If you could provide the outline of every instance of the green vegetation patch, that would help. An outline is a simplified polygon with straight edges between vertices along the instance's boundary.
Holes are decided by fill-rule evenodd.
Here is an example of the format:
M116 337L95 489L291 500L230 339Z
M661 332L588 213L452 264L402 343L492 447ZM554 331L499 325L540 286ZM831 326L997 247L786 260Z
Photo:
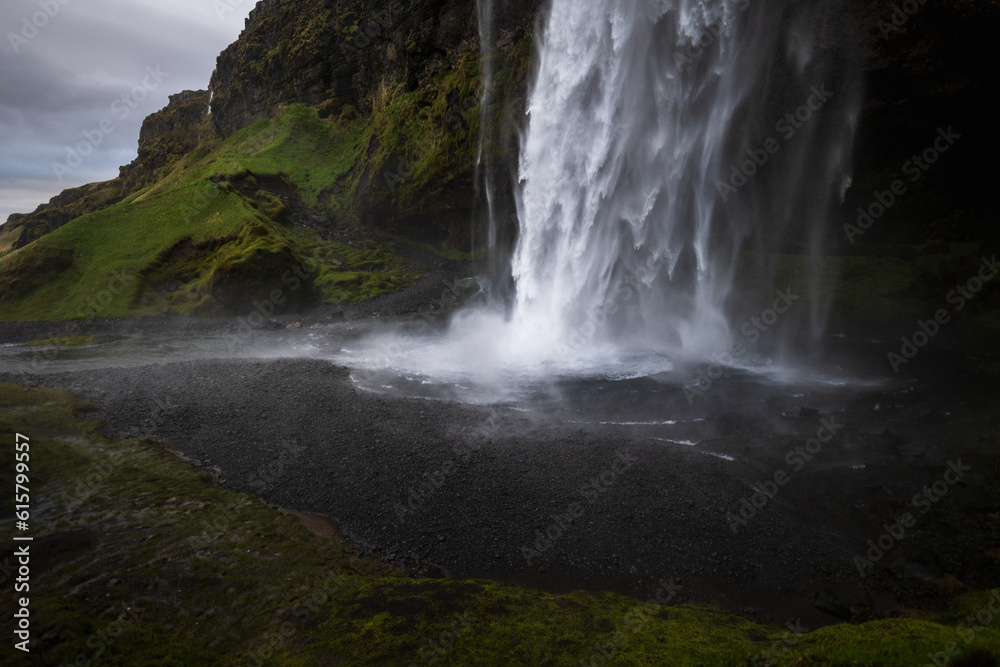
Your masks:
M77 347L94 345L101 341L102 336L92 335L83 335L81 336L76 336L35 340L26 344L29 346L46 346L69 347Z
M402 262L373 240L355 248L343 242L325 241L314 231L292 225L287 197L298 198L302 205L354 229L351 204L338 184L351 169L360 140L359 122L321 121L311 109L295 105L276 121L265 120L240 132L206 152L183 158L170 176L112 206L79 217L28 246L0 259L0 321L22 321L145 316L169 313L185 315L244 315L258 303L271 300L278 310L293 308L318 300L336 303L356 302L407 286L422 272Z

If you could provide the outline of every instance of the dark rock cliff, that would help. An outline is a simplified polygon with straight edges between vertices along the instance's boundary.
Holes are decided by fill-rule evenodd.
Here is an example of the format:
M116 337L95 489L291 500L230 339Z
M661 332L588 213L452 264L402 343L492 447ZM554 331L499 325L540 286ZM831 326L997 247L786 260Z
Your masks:
M399 83L407 90L415 90L435 76L454 66L462 54L480 51L479 26L476 0L398 0L384 3L367 0L264 0L251 12L240 39L220 54L210 87L213 93L213 123L222 138L264 117L274 117L282 105L299 102L320 107L321 115L339 114L346 104L365 112L371 111L374 101L388 89ZM512 0L495 12L496 37L511 42L513 37L530 33L538 0Z
M186 91L170 96L168 105L163 109L148 116L144 121L140 132L137 158L131 163L121 168L120 175L126 192L134 192L166 175L177 160L194 151L203 139L204 121L208 114L210 94L207 90Z
M912 243L927 240L983 240L1000 243L1000 238L992 222L991 183L995 128L993 98L995 56L992 45L1000 25L1000 1L960 0L944 3L931 0L864 0L856 10L854 29L863 37L867 90L865 109L860 120L856 177L845 213L848 220L856 219L856 207L870 204L876 191L886 191L897 178L906 181L908 190L888 216L864 235L865 242ZM904 163L933 146L939 128L961 134L961 139L913 184L902 172Z
M447 91L450 120L464 136L451 144L451 159L437 167L434 184L416 198L395 188L385 166L406 160L407 132L442 121L432 109L443 79L459 71L467 81L481 77L479 8L475 0L264 0L251 12L240 38L220 54L210 84L212 113L205 119L209 92L188 92L171 97L171 105L147 119L140 137L139 157L116 180L67 191L28 216L13 216L0 237L0 247L20 247L81 214L108 205L165 175L178 158L194 150L209 133L223 139L260 119L277 117L289 103L313 106L321 117L363 117L386 126L376 115L401 95L424 95L406 107L420 120L415 127L397 119L388 130L374 128L366 157L356 165L350 203L364 223L398 231L444 233L457 245L467 245L470 220L480 204L474 162L478 131L456 85ZM1000 1L965 0L945 3L923 0L827 0L832 11L847 14L846 24L865 61L865 107L859 122L855 178L842 211L844 221L899 177L902 163L929 146L939 128L953 127L964 139L914 186L883 223L864 236L864 244L998 238L989 220L992 170L982 167L992 161L991 39L1000 25ZM495 173L500 202L508 203L503 219L510 220L510 172L529 74L534 29L545 0L492 0L492 65L506 75L494 92L493 131L484 160ZM835 230L841 252L858 252ZM844 48L834 41L822 48Z
M848 221L852 210L867 204L876 190L888 188L909 156L924 150L939 128L951 126L968 138L900 203L892 218L864 238L867 243L914 243L929 238L952 240L990 237L987 193L992 172L978 166L989 160L986 137L990 135L991 36L1000 26L1000 2L965 0L944 4L921 0L848 0L828 3L833 11L847 13L846 25L864 60L866 101L859 124L856 176L841 215ZM213 124L222 137L261 118L276 115L283 104L301 102L317 106L322 114L339 114L347 104L366 115L393 84L415 91L455 65L462 54L479 50L479 23L474 0L404 0L385 4L362 0L267 0L256 7L241 38L220 56L211 87L215 94ZM530 36L543 0L493 2L495 47ZM472 208L472 167L469 163L465 192L450 191L441 203L467 211ZM377 200L357 200L361 208L379 207L380 217L392 216ZM849 252L853 249L840 234L840 251ZM844 45L833 40L823 48L841 49ZM510 84L526 87L527 76ZM500 178L500 188L509 187L509 179Z

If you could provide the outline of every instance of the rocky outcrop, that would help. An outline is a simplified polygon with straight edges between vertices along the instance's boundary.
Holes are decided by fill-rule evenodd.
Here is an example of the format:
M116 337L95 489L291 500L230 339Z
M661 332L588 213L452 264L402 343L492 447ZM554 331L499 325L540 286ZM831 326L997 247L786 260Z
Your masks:
M211 81L213 126L221 139L262 119L278 117L285 106L296 102L314 107L321 118L368 118L371 136L365 153L359 155L346 188L350 191L350 207L363 225L470 249L470 223L477 215L481 190L474 181L478 140L479 86L482 80L479 14L476 0L401 0L385 3L357 0L270 0L260 3L248 18L241 38L220 55ZM494 66L505 66L503 79L495 83L494 94L498 106L522 106L529 71L530 45L538 0L513 0L497 4L489 29ZM516 157L512 132L507 131L501 146L494 140L483 160L498 163L499 189L509 193L510 161ZM447 147L433 164L415 158L436 142ZM413 177L414 162L421 162L419 176Z
M204 90L186 91L170 96L168 106L144 119L140 133L137 159L120 169L120 175L126 192L131 193L154 183L168 173L178 159L193 152L203 140L204 121L208 114L211 93Z
M319 107L322 115L339 114L347 104L366 114L394 86L401 85L404 90L415 90L456 63L463 54L479 51L479 26L476 0L400 0L379 4L368 0L264 0L251 12L240 39L220 54L210 87L213 93L213 124L222 138L265 117L274 117L283 104L303 103ZM538 0L512 0L496 13L496 37L511 42L511 36L530 33Z

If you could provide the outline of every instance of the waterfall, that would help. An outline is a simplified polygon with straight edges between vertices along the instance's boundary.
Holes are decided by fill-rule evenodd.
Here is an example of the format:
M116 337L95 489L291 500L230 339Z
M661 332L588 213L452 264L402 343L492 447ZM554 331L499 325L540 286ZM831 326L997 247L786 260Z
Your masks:
M728 349L736 333L730 313L755 307L744 302L752 292L766 304L769 275L754 275L753 291L737 286L736 266L751 249L781 250L781 241L797 242L800 253L821 251L832 202L849 184L851 148L858 112L858 79L821 39L830 28L829 3L748 0L553 0L539 45L538 68L529 99L528 123L521 147L518 202L520 233L511 263L517 293L502 335L513 338L520 353L555 359L583 355L611 343L619 347L660 350L674 357L708 358ZM812 294L807 326L822 324L823 297Z
M380 342L380 365L431 381L498 380L576 376L637 377L677 370L680 364L722 360L735 344L758 345L757 360L770 355L793 335L807 340L822 328L829 293L828 276L773 259L789 252L801 257L827 251L839 236L830 216L850 182L850 162L861 97L860 70L834 0L551 0L538 40L537 61L522 132L515 194L519 229L515 246L497 245L494 194L486 191L494 278L513 277L513 289L494 293L495 303L457 311L445 332L412 337L387 333ZM491 0L479 0L483 63L482 134L491 122L492 52L495 41ZM494 180L481 143L476 180L488 190ZM791 308L776 298L791 274L798 276ZM745 321L760 314L764 323L748 339Z

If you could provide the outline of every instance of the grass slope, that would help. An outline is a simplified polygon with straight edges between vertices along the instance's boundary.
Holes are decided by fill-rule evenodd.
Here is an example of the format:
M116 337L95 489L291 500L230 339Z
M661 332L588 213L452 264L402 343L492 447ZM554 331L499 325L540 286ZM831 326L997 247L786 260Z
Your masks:
M0 651L3 664L187 665L191 664L358 665L578 665L605 664L608 655L619 665L921 665L954 642L957 660L946 664L992 664L989 652L1000 652L1000 614L985 625L961 625L989 607L990 591L966 595L950 613L938 618L885 620L858 625L840 625L796 635L703 607L648 605L616 594L578 592L560 596L483 581L411 579L387 566L353 557L336 539L245 494L229 491L151 441L109 441L94 421L78 418L83 406L64 391L0 386L0 469L13 470L15 433L29 436L32 544L30 605L33 651L27 656L6 643ZM14 523L3 521L0 539L12 544ZM12 617L6 613L1 623L4 636L12 636ZM13 514L12 497L3 497L3 515Z
M204 147L182 161L169 177L113 206L78 218L26 247L0 258L0 321L139 316L162 314L246 314L255 303L270 300L283 308L316 299L334 303L359 301L404 286L419 276L419 269L407 266L374 241L340 242L323 240L316 230L290 225L287 201L298 199L308 216L339 213L338 222L352 232L354 221L342 212L346 204L331 199L330 191L352 166L355 154L362 149L359 122L320 121L308 107L292 107L278 120L261 122L212 147Z

